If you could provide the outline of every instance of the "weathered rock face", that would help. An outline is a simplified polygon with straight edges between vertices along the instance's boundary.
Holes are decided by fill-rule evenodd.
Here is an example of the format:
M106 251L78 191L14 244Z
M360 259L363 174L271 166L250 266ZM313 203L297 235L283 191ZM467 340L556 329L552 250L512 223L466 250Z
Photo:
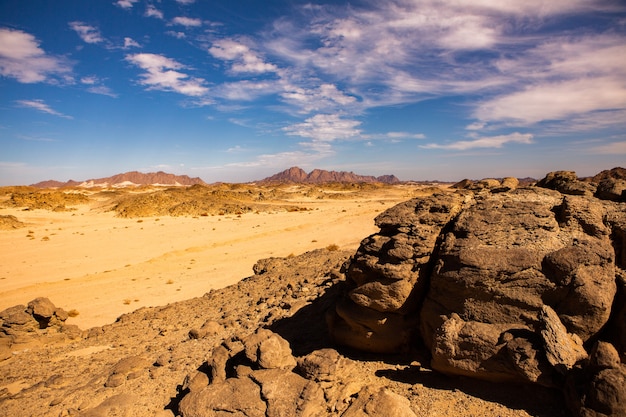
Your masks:
M431 257L443 230L469 202L469 195L447 193L415 199L400 204L379 215L375 221L381 232L363 240L359 249L345 269L350 288L346 298L340 301L329 316L329 323L334 337L339 343L357 348L375 352L395 351L406 345L416 324L416 311L427 287L427 283L431 270Z
M564 376L586 363L587 349L599 338L606 337L612 328L612 339L623 356L626 289L622 281L617 299L616 278L623 277L626 263L626 204L596 198L598 185L578 180L575 173L562 171L550 174L538 183L542 187L516 188L514 184L504 189L486 182L473 193L465 191L414 199L393 208L378 216L376 222L382 231L363 240L358 251L344 268L349 288L330 315L330 331L337 342L359 349L376 352L392 352L411 347L412 337L421 339L432 355L431 367L443 373L463 375L495 381L533 382L548 386L559 385Z
M81 335L81 331L76 325L66 325L65 322L69 316L65 310L58 308L47 298L39 297L29 302L27 306L19 305L0 311L0 361L11 356L11 346L24 345L45 341L77 338Z
M598 342L592 350L589 360L584 363L584 367L573 372L568 376L566 394L573 414L588 417L621 416L626 415L626 365L620 362L619 354L610 343Z
M578 197L561 195L544 189L521 189L511 193L477 197L477 203L462 212L441 244L437 266L431 277L431 284L420 314L421 333L427 346L433 351L433 368L450 373L458 373L491 379L524 379L534 382L549 383L542 378L551 367L542 363L539 313L545 304L552 307L567 330L585 341L595 336L608 321L615 292L615 274L614 251L609 238L610 231L602 222L603 204ZM465 325L476 323L471 334L461 338L458 334L438 331L454 312ZM520 343L531 346L537 351L535 364L521 363L508 352ZM481 359L472 359L474 353L463 346L484 342L487 337L495 342L483 347ZM507 333L517 336L505 341Z

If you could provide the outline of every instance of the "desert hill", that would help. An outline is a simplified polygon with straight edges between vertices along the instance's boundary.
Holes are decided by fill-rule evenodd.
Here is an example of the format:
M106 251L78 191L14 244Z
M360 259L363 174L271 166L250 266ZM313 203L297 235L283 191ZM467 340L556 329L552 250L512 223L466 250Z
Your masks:
M316 169L307 174L305 171L298 167L293 167L259 181L261 182L282 182L305 183L313 183L317 184L330 183L376 183L395 184L400 183L399 179L393 175L384 175L379 177L358 175L352 172L338 171L331 171Z
M178 175L167 173L161 171L150 173L144 173L136 171L123 173L114 175L109 177L79 181L70 180L66 182L62 182L54 180L43 181L32 185L33 187L40 188L82 187L84 188L99 187L119 187L143 185L178 186L189 186L199 184L205 184L205 182L198 177L192 178L186 175Z

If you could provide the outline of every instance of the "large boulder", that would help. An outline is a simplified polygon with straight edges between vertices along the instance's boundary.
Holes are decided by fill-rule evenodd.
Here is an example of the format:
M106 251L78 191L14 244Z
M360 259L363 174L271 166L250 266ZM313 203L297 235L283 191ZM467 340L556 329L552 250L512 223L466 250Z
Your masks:
M595 188L592 184L579 180L579 179L574 171L555 171L547 174L544 178L537 182L537 186L557 190L564 194L590 196L594 194Z
M514 184L491 192L462 190L413 199L388 210L375 219L381 231L364 239L356 253L344 266L346 290L328 314L330 332L337 343L370 352L399 352L422 342L432 355L431 367L440 372L496 381L529 382L558 387L565 376L586 360L589 347L597 340L611 336L622 355L626 344L623 337L626 289L621 279L618 298L616 279L624 276L626 261L626 212L624 204L594 198L594 185L579 180L573 172L550 173L539 183L540 187L515 188Z
M179 411L182 417L206 417L238 415L244 417L284 417L291 416L314 417L326 415L326 403L322 389L315 383L291 371L296 365L289 343L279 335L267 329L259 329L254 333L244 337L239 336L227 341L212 350L207 361L207 367L210 371L211 376L198 373L187 377L184 386L188 391L179 404Z
M430 287L420 313L422 337L433 354L433 368L448 373L455 373L493 380L531 381L551 385L552 367L562 367L546 359L545 339L547 306L554 310L567 335L573 341L566 346L572 349L596 335L608 321L616 289L614 251L609 237L610 231L602 222L603 205L583 197L565 196L552 191L537 188L518 190L508 193L477 197L476 204L461 212L440 245L438 264L431 277ZM521 345L527 351L522 355L514 355ZM582 352L565 354L584 356Z

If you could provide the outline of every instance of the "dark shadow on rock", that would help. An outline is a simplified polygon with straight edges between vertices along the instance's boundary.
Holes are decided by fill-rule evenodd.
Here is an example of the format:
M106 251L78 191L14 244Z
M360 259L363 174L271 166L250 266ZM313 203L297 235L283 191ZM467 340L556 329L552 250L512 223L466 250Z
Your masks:
M172 411L175 415L179 415L178 408L179 410L179 405L183 398L189 393L189 389L183 389L183 385L177 385L176 390L176 396L170 398L170 402L164 407L164 410L168 410Z
M537 385L526 384L498 383L457 376L449 376L418 366L409 366L404 369L396 369L380 370L376 372L377 376L404 383L414 385L418 384L429 388L450 391L460 391L466 394L483 400L500 404L515 410L524 410L534 417L567 417L571 415L567 409L565 401L561 391L547 388Z
M305 306L300 309L292 316L283 318L276 321L269 326L269 329L278 334L288 341L295 356L304 356L316 350L324 348L335 347L328 331L325 317L328 310L333 308L339 296L343 293L346 283L342 281L333 285L326 290L323 295L314 300L312 303Z

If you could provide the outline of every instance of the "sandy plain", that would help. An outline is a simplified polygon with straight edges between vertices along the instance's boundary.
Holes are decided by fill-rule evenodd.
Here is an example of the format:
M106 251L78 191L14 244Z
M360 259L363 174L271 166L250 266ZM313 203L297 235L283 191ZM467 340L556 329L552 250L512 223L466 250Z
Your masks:
M257 260L269 257L283 257L330 246L355 251L362 239L378 230L374 224L376 215L397 203L418 195L432 192L432 188L416 185L396 185L355 191L345 190L319 190L319 186L295 187L287 198L281 197L276 210L217 215L155 216L124 218L110 209L108 198L90 196L89 202L69 207L70 211L57 211L0 206L0 215L14 215L25 227L9 230L0 230L0 310L19 304L25 304L37 297L48 297L56 306L79 314L66 321L85 329L110 323L122 314L147 306L158 306L203 295L211 289L225 287L253 274L252 267ZM279 210L279 203L307 208L299 211ZM315 196L305 190L309 187L316 188Z

